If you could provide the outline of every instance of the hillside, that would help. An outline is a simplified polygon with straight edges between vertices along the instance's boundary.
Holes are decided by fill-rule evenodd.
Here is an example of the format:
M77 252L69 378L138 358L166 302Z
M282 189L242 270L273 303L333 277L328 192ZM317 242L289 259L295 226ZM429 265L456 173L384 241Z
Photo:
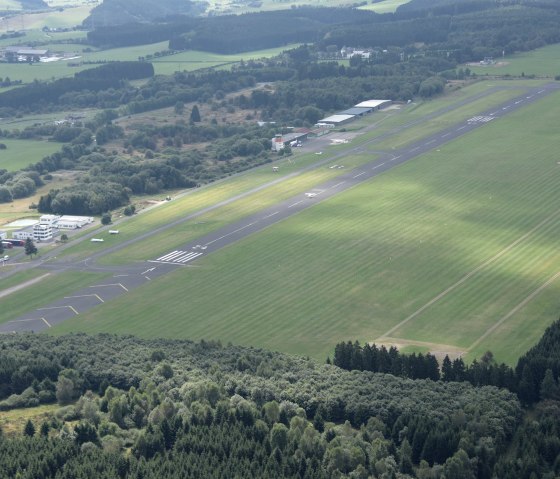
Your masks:
M198 15L204 12L207 6L207 2L201 1L179 0L136 0L132 2L128 0L104 0L101 4L95 7L91 12L90 16L83 22L83 26L87 28L92 28L96 26L106 26L117 25L135 22L143 23L147 22L151 22L164 17L176 15Z

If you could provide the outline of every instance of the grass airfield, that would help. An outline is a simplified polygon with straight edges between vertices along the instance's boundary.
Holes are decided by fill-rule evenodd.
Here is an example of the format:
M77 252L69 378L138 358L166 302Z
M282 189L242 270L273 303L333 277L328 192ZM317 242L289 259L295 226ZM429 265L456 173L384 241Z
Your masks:
M147 337L158 336L218 339L322 358L332 353L335 342L348 339L373 340L415 348L461 353L471 360L490 348L498 360L512 363L535 342L547 325L557 318L560 256L555 243L560 231L560 206L557 192L560 170L556 157L555 120L560 109L560 93L492 123L441 148L312 208L247 239L56 327L55 333L72 331L132 333ZM437 302L429 303L451 287ZM412 314L412 319L394 328Z

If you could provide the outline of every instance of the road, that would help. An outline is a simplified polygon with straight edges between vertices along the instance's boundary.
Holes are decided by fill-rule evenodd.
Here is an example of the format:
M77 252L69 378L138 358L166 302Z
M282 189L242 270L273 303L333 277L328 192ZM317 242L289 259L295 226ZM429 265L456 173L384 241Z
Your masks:
M128 292L178 268L184 267L211 253L243 239L364 182L429 151L436 150L444 144L524 107L559 89L559 85L552 83L536 88L529 88L525 93L502 104L444 129L401 149L390 152L382 152L380 157L373 161L317 186L306 193L299 194L262 211L231 224L158 257L140 263L124 266L102 266L94 264L96 259L117 249L129 246L128 242L106 250L77 263L45 262L39 267L48 271L73 270L112 272L110 280L88 286L1 325L0 332L9 333L28 331L42 331ZM133 241L141 241L168 228L192 219L218 207L287 179L285 177L188 216L138 237ZM395 133L391 132L320 162L324 165L340 164L345 156L366 151L365 147ZM407 129L427 119L424 118L407 124ZM441 110L428 116L437 118ZM317 168L316 164L305 169Z

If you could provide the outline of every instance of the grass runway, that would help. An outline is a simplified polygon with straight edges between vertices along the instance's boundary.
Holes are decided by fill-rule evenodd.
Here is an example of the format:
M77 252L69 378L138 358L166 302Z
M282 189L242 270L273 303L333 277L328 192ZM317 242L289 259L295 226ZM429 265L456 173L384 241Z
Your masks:
M560 280L552 282L495 329L491 328L560 270L560 254L556 246L560 230L558 192L560 169L556 156L555 120L560 110L559 93L494 122L451 143L312 208L146 286L56 327L58 332L74 331L132 333L147 337L158 336L218 339L322 358L332 353L335 342L348 339L375 340L457 281L514 243L505 253L390 335L408 341L439 343L467 350L476 340L492 330L468 355L474 356L491 348L498 360L512 362L535 342L546 326L556 319Z

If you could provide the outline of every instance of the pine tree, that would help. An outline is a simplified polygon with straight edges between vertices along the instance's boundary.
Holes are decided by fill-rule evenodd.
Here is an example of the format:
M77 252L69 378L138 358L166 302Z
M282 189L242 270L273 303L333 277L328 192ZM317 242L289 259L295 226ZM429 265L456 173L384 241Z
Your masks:
M29 419L26 424L24 428L24 435L31 437L33 437L35 434L35 427L30 419Z
M190 117L190 121L193 123L196 123L201 121L201 118L199 110L197 105L194 105L192 109Z
M558 384L554 377L553 373L551 369L547 369L544 377L540 387L540 399L558 399L559 395L559 389Z

